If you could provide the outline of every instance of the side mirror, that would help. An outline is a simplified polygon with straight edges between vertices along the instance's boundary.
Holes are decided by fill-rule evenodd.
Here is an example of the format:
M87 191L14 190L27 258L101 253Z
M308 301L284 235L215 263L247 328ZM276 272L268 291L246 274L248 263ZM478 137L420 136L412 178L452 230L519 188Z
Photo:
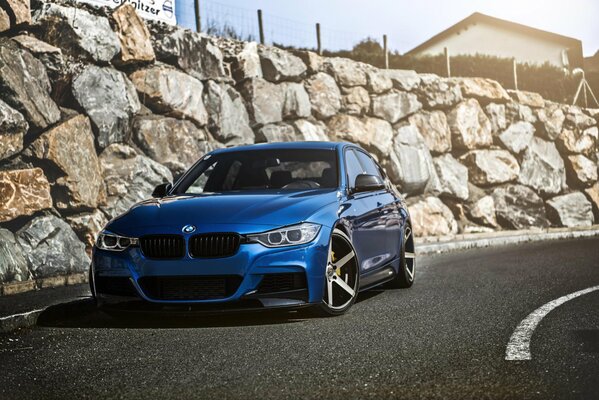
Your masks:
M172 184L170 183L164 183L157 186L156 186L152 194L152 197L157 198L162 198L166 196L172 188Z
M367 174L361 174L356 177L355 185L352 191L353 193L362 192L380 190L385 188L385 184L379 176Z

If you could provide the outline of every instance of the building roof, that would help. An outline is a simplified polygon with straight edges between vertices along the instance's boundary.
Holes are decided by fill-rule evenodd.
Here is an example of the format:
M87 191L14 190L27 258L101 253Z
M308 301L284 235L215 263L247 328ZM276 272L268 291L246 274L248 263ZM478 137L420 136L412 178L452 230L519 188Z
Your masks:
M588 57L584 59L584 66L583 68L585 72L599 72L599 51L597 51L594 56Z
M528 35L561 44L570 49L569 56L571 64L575 66L582 65L583 56L582 53L582 42L577 39L542 30L525 25L494 17L476 12L434 36L406 53L406 55L413 55L446 38L465 29L469 26L482 22L508 30L517 31L523 34Z

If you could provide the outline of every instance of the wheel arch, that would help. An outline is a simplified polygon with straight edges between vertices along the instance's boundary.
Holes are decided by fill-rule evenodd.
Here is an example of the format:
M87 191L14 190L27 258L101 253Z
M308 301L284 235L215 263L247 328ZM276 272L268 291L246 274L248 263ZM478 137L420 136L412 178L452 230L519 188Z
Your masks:
M351 229L351 225L348 220L342 219L338 219L333 226L333 230L337 229L341 231L351 239L352 238Z

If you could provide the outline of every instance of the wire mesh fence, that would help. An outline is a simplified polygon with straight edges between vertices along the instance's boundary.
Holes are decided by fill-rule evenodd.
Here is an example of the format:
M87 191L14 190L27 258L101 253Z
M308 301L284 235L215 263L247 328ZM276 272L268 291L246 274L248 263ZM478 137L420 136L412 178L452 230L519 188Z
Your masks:
M323 46L323 49L334 51L351 49L361 41L371 36L367 34L331 29L325 26L321 27L321 34Z
M195 31L196 29L195 8L195 4L193 0L176 0L175 3L176 7L175 8L176 19L179 26L190 29Z
M243 40L259 41L260 37L260 27L257 10L217 2L210 0L200 0L201 30L206 33L217 36L228 37ZM267 13L262 13L262 24L265 44L277 45L281 47L311 49L317 49L318 45L316 21L299 21ZM350 49L369 35L358 32L351 32L333 29L327 26L321 26L320 30L322 49L333 51Z
M256 10L224 4L212 1L202 0L200 3L200 11L202 27L202 31L211 35L218 36L227 37L241 40L254 41L259 37L259 30Z

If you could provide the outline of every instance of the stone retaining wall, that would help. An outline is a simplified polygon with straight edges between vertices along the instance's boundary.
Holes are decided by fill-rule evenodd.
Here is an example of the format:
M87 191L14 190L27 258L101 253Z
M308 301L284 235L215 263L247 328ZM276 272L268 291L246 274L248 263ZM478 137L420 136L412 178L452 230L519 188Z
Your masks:
M85 273L94 237L107 221L149 195L155 185L174 178L207 151L224 146L273 141L327 140L356 142L373 153L408 200L417 236L432 236L554 226L587 226L599 220L598 147L598 110L587 110L547 101L537 94L505 90L497 82L478 78L446 78L410 71L382 70L346 59L322 58L311 52L288 52L272 47L211 37L156 23L144 23L128 5L114 11L63 1L36 1L30 6L25 0L8 0L18 19L0 19L0 128L0 283L64 282L57 278Z

